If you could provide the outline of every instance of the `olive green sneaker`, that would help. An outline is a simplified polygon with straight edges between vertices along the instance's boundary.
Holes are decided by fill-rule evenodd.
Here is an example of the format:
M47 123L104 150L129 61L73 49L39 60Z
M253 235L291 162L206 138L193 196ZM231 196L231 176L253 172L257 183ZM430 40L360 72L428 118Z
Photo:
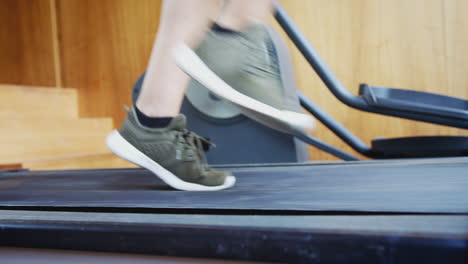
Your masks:
M187 90L187 99L193 103L205 94L207 90L236 107L241 113L258 122L281 132L293 134L301 134L305 131L311 131L315 129L315 121L310 115L302 113L299 107L297 95L294 87L282 79L286 72L281 73L281 65L279 61L279 53L276 49L273 36L266 25L256 24L241 32L226 34L210 31L198 48L194 51L187 46L182 44L174 49L174 53L176 64L196 81L192 82ZM205 105L209 107L211 105L209 101Z
M290 98L295 96L295 92L291 93L284 88L279 65L278 56L274 43L271 30L268 26L261 24L255 24L242 31L228 34L211 30L207 34L202 42L195 51L202 61L217 75L225 82L240 93L280 110L298 111L298 109L295 98ZM187 91L189 98L200 94L200 89L205 89L202 84L195 82L191 82Z
M107 137L106 144L114 154L151 171L167 184L176 189L188 191L211 191L220 190L232 187L235 183L235 177L229 173L214 170L208 167L204 154L204 144L211 143L205 139L186 129L186 120L185 116L181 114L174 118L168 126L164 128L147 128L140 124L135 113L133 108L128 110L127 117L119 131L115 130Z

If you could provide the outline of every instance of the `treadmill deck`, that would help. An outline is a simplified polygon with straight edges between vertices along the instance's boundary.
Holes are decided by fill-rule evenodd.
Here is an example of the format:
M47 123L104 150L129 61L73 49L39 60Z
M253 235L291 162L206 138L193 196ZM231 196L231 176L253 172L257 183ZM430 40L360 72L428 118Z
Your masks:
M468 214L468 158L433 160L430 164L425 160L404 161L340 163L314 164L225 167L220 169L232 171L237 178L237 185L232 189L216 192L189 192L175 191L167 186L151 173L143 169L91 170L27 172L7 173L0 176L0 209L17 208L66 208L79 211L87 208L102 211L162 212L169 210L209 211L214 213L218 210L236 213L274 213L278 211L285 213L336 212L411 213L450 214Z
M0 246L136 253L185 257L210 258L297 263L464 263L468 247L468 158L349 162L343 163L277 164L240 166L220 166L221 169L232 171L238 178L237 185L232 189L215 192L183 192L170 189L150 173L142 169L130 169L8 172L0 174Z

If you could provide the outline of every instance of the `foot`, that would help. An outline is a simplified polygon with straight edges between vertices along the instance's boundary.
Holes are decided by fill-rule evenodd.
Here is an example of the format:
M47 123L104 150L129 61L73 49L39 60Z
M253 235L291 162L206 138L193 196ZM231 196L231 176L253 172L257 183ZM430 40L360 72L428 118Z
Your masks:
M206 65L187 45L180 45L174 51L176 62L181 69L209 90L221 98L236 106L247 116L267 126L285 133L295 134L315 129L315 120L309 115L293 111L279 109L248 96L238 91L229 85L209 68Z
M214 170L208 167L205 158L203 148L204 143L208 143L205 139L186 129L186 119L184 115L177 115L166 128L147 128L140 124L133 108L128 111L127 118L121 128L112 132L107 138L106 143L113 153L120 157L147 169L152 172L167 184L176 189L187 191L211 191L220 190L232 187L235 183L235 177L229 173Z
M210 31L195 52L183 45L175 49L175 58L179 67L197 81L192 82L187 90L187 99L195 98L207 89L219 97L229 102L247 116L267 126L280 131L293 134L297 131L312 131L315 127L315 120L310 116L300 112L297 102L296 92L283 84L277 52L275 48L273 39L266 26L260 24L252 26L243 32L225 33Z
M195 51L202 61L217 75L229 85L236 90L241 93L256 100L281 110L296 110L296 104L294 99L288 98L288 92L283 85L280 72L278 58L273 42L266 26L261 24L255 24L240 32L225 33L212 30L208 33L202 43ZM205 88L199 82L192 82L187 91L189 92Z

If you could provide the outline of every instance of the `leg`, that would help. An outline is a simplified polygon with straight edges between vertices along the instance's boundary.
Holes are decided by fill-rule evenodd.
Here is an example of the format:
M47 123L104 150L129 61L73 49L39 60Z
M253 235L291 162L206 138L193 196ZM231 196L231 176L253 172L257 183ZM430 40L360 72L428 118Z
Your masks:
M169 185L180 190L219 190L231 187L235 182L235 177L229 173L213 170L207 166L203 151L203 145L211 143L205 139L186 129L186 119L184 115L180 115L179 111L189 77L176 66L172 53L172 49L182 42L195 47L202 39L220 8L222 2L218 0L165 0L163 6L160 26L151 56L141 93L137 102L137 107L128 110L127 117L119 130L115 130L107 137L106 144L115 154L125 159L149 170ZM162 126L160 120L169 121Z
M172 49L179 43L184 42L192 47L196 46L200 42L218 13L222 6L222 1L218 0L164 0L163 5L159 28L143 84L141 93L137 102L138 109L148 116L153 117L175 117L179 112L185 89L190 78L178 68L173 60Z

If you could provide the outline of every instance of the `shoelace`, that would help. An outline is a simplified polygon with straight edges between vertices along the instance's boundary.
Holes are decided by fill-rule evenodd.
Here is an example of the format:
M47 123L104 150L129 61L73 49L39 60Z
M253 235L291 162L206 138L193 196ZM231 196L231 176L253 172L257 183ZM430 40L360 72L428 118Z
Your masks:
M196 150L196 153L202 162L203 166L207 169L207 161L204 152L208 150L210 146L215 146L212 142L205 138L200 136L190 130L184 129L177 133L177 134L176 138L177 142L181 143L184 145Z

